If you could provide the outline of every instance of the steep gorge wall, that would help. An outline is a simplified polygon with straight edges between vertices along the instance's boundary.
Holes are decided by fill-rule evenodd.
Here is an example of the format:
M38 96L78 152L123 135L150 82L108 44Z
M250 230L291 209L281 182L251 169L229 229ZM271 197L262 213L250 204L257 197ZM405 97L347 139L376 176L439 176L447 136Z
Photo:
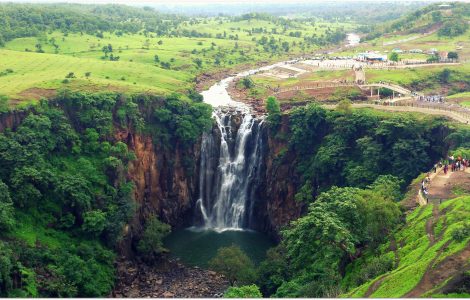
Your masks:
M4 130L8 128L14 130L22 121L27 115L29 113L28 111L18 110L14 110L9 112L4 113L0 113L0 133L6 131Z
M287 117L283 119L278 135L266 126L263 127L264 150L264 159L262 172L263 176L256 192L258 201L255 205L254 214L255 223L254 228L260 231L268 233L274 238L278 239L280 229L299 217L306 211L306 205L295 200L295 196L300 186L300 177L296 170L295 163L295 154L291 151L287 151L287 141L279 138L277 136L288 136L290 130Z
M164 149L155 144L151 136L143 134L138 134L128 130L119 130L116 135L117 139L127 144L129 149L135 153L137 159L132 161L128 167L128 178L135 183L134 196L137 206L137 212L126 231L126 235L121 247L121 252L128 254L132 253L132 246L138 236L142 232L146 219L154 215L164 222L169 224L173 227L191 226L195 202L197 198L198 168L200 143L195 144L192 149L182 150L178 148L172 149ZM185 157L190 159L195 166L187 166L182 162Z

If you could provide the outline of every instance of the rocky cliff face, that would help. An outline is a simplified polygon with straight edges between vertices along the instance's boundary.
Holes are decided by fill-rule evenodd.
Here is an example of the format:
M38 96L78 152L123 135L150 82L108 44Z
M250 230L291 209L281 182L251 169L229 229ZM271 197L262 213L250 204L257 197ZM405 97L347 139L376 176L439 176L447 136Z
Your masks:
M126 237L121 249L124 253L131 253L132 242L135 242L134 236L139 235L147 218L155 214L161 220L175 227L191 226L195 200L197 197L197 174L200 143L196 144L193 149L183 150L175 145L175 149L164 149L156 145L150 136L135 133L128 130L119 130L116 135L117 139L127 144L130 150L134 151L137 159L130 163L128 170L128 178L135 183L134 198L138 206L136 215L126 231ZM184 164L185 157L195 165L189 166Z
M288 151L287 145L287 141L278 136L288 136L289 130L288 118L284 118L279 130L278 134L270 130L265 125L263 135L265 142L263 169L263 175L262 182L256 191L258 200L255 207L255 229L268 233L275 238L279 238L279 231L283 226L288 225L290 221L297 219L306 209L305 205L296 201L294 197L298 190L300 183L300 178L295 169L295 153Z
M27 115L29 113L26 111L20 111L16 110L10 112L4 113L0 113L0 132L3 132L5 129L9 128L13 130L18 126Z

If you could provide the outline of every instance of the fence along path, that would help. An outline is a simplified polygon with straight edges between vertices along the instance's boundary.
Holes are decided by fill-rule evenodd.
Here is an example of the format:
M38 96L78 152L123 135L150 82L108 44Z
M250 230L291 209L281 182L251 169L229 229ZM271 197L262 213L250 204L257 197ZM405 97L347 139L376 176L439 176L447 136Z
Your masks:
M448 117L454 120L464 124L470 124L470 111L466 110L461 107L456 107L445 105L436 105L414 102L408 102L396 102L389 105L385 102L379 103L374 102L360 103L353 103L351 107L358 108L371 108L389 111L412 112L419 112L432 115L440 115ZM336 108L336 105L322 105L326 108L332 109Z

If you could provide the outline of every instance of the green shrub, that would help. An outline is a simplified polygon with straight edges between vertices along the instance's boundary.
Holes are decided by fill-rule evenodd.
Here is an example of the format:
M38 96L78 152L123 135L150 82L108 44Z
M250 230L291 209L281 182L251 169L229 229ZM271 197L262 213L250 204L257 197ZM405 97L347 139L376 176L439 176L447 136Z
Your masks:
M209 266L211 269L224 275L232 286L236 283L239 284L252 284L256 277L253 263L247 255L237 246L234 245L229 247L223 247L218 249L216 256L209 261Z
M455 228L451 233L452 237L455 241L460 242L464 240L470 236L470 224L468 223Z
M147 220L145 228L142 236L138 244L137 248L139 252L143 255L147 257L152 257L168 250L163 247L163 238L167 236L171 232L171 227L167 224L163 223L153 216Z
M262 295L259 289L256 285L246 285L248 286L233 287L229 287L225 293L224 294L224 298L262 298Z

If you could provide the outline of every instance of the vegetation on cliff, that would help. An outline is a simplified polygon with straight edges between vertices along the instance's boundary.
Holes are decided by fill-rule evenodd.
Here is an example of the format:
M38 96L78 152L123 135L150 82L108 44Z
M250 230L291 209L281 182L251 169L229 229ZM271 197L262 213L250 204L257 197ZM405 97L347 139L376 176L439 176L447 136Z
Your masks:
M446 142L453 148L464 147L467 142L462 138L468 134L468 128L450 129L443 119L421 118L411 115L392 115L363 110L328 111L312 103L305 107L295 109L283 119L290 127L275 133L277 139L288 141L289 148L279 153L279 165L293 152L298 171L304 183L296 196L296 200L309 203L308 213L292 223L282 231L281 243L269 252L266 261L260 265L258 283L264 296L291 297L329 297L336 296L365 283L369 287L372 280L383 274L396 270L398 278L402 278L403 269L397 266L391 248L397 247L394 241L403 240L395 235L416 234L409 240L410 244L420 237L423 242L427 240L425 233L419 234L425 228L424 223L414 224L410 215L406 220L399 202L403 197L404 188L424 170L428 170L448 150ZM381 297L398 297L411 290L421 278L422 273L397 293L384 287ZM448 223L447 240L451 239L454 226L464 228L457 219L446 219L453 221ZM418 266L415 259L406 260L410 271L429 265L425 261ZM409 246L400 245L400 251L421 251L423 247L413 244ZM451 255L465 247L468 237L456 242ZM354 296L363 296L367 289L364 284ZM444 237L436 250L447 241ZM431 206L420 210L433 211ZM433 258L430 252L425 252L429 259ZM390 284L397 288L403 285ZM422 214L417 210L414 214ZM461 213L466 214L465 208Z
M133 184L127 177L127 164L136 158L126 144L115 138L116 131L123 128L132 131L153 134L155 143L167 142L167 148L189 147L211 123L211 110L207 105L186 100L181 100L175 96L165 99L142 95L129 98L120 94L111 93L89 94L63 91L52 103L42 102L31 110L15 131L8 129L0 135L0 229L0 250L1 256L0 296L38 297L95 297L108 295L114 285L114 251L121 241L125 231L125 226L134 216L137 207L133 197ZM140 244L136 239L134 247L145 253L161 251L161 238L168 230L168 226L150 218Z

